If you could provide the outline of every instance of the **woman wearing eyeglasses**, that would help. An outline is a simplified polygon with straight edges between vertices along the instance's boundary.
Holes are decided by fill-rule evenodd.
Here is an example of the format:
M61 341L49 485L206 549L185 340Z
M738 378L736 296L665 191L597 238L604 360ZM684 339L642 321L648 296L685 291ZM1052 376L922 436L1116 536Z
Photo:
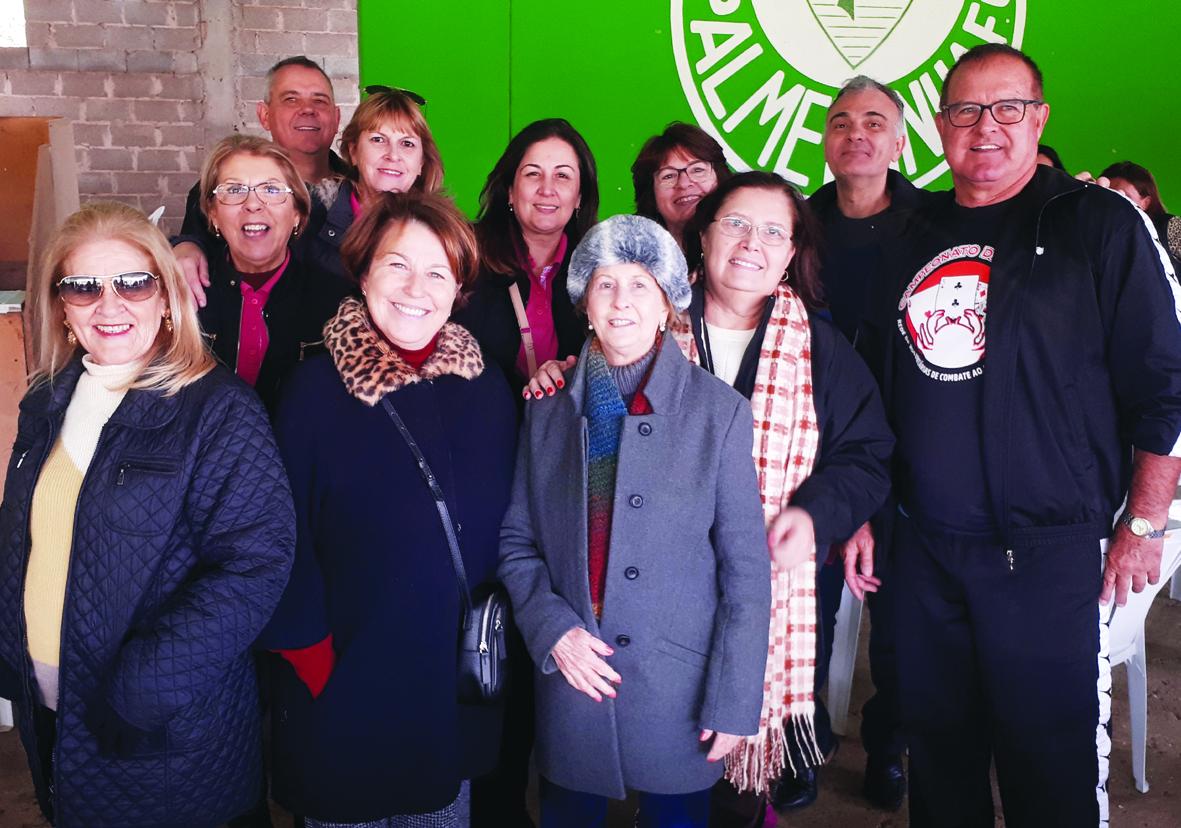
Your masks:
M812 767L824 761L812 735L816 619L815 584L818 549L822 564L831 544L846 540L884 502L889 486L887 465L893 443L876 386L866 366L835 327L815 314L821 303L818 275L819 226L801 195L778 175L756 171L733 175L702 200L685 231L686 261L699 263L688 309L673 332L686 356L749 398L755 415L754 451L772 564L772 614L761 729L727 758L727 779L714 790L715 827L757 824L768 787L785 769ZM555 384L559 364L548 363L530 383L528 391L544 393Z
M732 175L720 144L698 126L673 121L661 134L652 137L645 143L631 168L635 195L636 213L661 223L683 247L682 236L686 222L692 218L699 201Z
M96 201L68 218L50 243L31 301L36 321L32 383L24 398L0 509L0 696L13 699L39 805L57 828L105 826L215 826L245 812L257 802L262 771L258 693L250 647L277 605L295 553L295 522L289 486L264 410L256 396L216 364L203 345L192 297L165 238L138 210Z
M258 137L235 135L218 142L206 159L201 176L202 208L213 232L225 242L223 248L211 251L207 302L198 315L215 355L258 392L269 410L273 410L282 381L293 366L324 346L322 328L351 289L345 280L315 265L297 240L308 219L310 200L307 190L290 159L278 145Z
M350 167L350 174L336 183L337 191L332 195L321 185L329 206L322 225L314 228L306 243L312 259L327 272L345 276L340 250L344 236L362 210L377 196L385 192L438 192L443 183L443 165L438 149L422 111L426 101L414 92L381 86L368 86L364 90L368 95L357 108L341 136L341 155Z

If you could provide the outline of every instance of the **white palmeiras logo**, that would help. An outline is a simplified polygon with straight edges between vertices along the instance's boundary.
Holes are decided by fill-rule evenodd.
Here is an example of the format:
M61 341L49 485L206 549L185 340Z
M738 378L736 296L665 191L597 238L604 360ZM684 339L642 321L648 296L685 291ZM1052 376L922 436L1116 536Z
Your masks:
M980 376L985 352L988 287L994 250L990 245L963 244L942 251L922 268L908 284L899 303L898 331L906 341L920 371L930 378L941 381L962 381Z
M839 87L855 75L866 75L895 88L904 100L908 141L899 167L920 187L937 179L947 171L934 121L943 79L960 54L979 43L1000 42L1020 47L1025 25L1025 0L670 0L673 50L682 87L697 122L719 140L736 169L771 169L809 192L830 178L820 146L826 111Z

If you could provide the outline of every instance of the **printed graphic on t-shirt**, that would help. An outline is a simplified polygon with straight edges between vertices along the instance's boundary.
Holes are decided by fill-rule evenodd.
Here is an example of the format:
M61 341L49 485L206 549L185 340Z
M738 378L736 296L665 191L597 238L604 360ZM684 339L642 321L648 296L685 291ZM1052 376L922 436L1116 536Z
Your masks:
M921 372L931 379L946 382L969 380L982 375L985 350L985 325L989 279L994 252L990 245L964 244L944 250L924 266L909 283L900 300L897 324Z

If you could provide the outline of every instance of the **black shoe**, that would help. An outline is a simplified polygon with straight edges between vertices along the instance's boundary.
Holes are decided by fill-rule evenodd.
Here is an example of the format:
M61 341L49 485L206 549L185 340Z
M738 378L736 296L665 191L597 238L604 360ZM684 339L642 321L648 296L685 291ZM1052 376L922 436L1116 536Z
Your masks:
M811 805L816 801L818 793L818 773L816 768L805 768L793 775L785 775L774 786L771 793L771 804L776 811L781 813L785 811L801 809Z
M907 779L901 755L870 755L867 759L865 777L862 792L864 797L876 807L890 811L896 811L902 806L907 790Z

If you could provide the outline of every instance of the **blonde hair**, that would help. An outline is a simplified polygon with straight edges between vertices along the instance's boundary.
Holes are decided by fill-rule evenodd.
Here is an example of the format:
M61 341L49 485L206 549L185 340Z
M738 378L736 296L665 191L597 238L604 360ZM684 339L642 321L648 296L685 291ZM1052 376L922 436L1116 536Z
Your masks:
M172 323L171 333L162 325L137 377L130 383L129 388L157 390L171 396L203 376L214 367L215 361L204 345L194 301L166 238L140 211L123 204L95 200L67 218L51 239L38 272L32 299L32 326L35 348L30 382L52 381L76 355L80 346L67 342L64 309L55 285L64 275L66 262L78 247L86 243L119 240L140 249L151 260L153 272L158 276Z
M396 127L417 136L422 143L423 163L421 173L411 186L410 191L437 193L442 186L444 174L443 163L437 146L419 105L402 90L390 90L370 95L357 108L343 131L340 144L342 157L351 167L355 168L353 154L362 132L376 129L381 123L390 122Z
M256 136L234 134L223 139L215 145L203 163L200 176L200 207L209 225L211 231L215 231L212 218L215 198L213 190L218 184L221 165L232 156L241 154L273 159L282 170L285 182L292 190L292 196L299 218L296 236L306 229L311 207L311 198L306 186L286 151L275 142Z

